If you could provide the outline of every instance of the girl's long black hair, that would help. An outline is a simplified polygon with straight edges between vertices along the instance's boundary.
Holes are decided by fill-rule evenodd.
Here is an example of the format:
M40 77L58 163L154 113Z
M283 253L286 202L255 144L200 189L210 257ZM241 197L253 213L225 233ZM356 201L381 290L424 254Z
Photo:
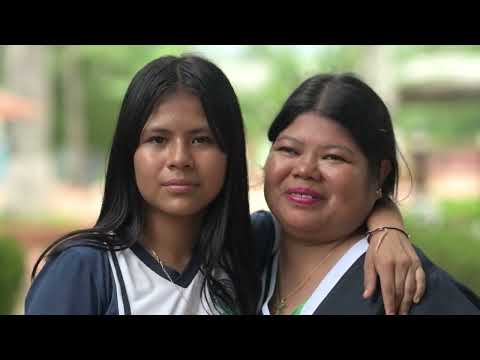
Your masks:
M41 254L32 271L32 280L40 262L45 258L49 258L72 246L85 245L117 251L129 248L144 235L145 203L136 185L133 161L133 157L139 143L140 134L151 113L160 102L181 88L197 96L201 102L209 125L221 149L227 156L227 168L225 181L221 192L209 206L195 249L200 256L205 277L202 287L202 299L206 300L210 309L228 309L234 313L245 314L255 314L260 289L255 260L253 240L251 231L248 196L248 183L243 119L236 95L228 79L220 69L209 61L197 56L187 55L181 57L167 56L159 58L147 64L135 75L128 88L121 107L108 161L102 206L98 219L92 228L72 232L58 239ZM220 270L227 274L231 281L220 281L214 273Z

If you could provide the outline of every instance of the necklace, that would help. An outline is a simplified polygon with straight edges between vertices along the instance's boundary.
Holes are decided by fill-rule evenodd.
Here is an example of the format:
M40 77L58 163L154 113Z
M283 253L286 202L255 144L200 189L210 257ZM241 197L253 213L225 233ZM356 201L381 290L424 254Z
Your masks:
M327 255L323 257L320 261L294 289L284 297L281 296L280 283L281 279L280 278L280 263L277 271L278 275L277 290L277 300L272 310L274 315L281 315L282 311L287 305L287 299L302 289L306 285L308 281L311 277L328 258L332 255L334 251L342 242L339 242L331 249Z
M182 290L180 288L173 280L169 274L166 270L163 263L160 259L157 254L153 249L149 249L151 254L160 265L162 269L162 270L167 277L169 281L173 284L175 288L184 302L187 304L189 303L187 299L185 297Z

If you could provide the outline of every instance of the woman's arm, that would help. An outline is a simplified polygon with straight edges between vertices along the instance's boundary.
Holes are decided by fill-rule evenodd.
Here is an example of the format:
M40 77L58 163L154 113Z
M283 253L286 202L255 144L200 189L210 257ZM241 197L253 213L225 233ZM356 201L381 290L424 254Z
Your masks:
M370 245L366 255L364 266L365 278L365 286L364 299L372 296L376 287L377 273L380 279L381 288L386 314L407 314L413 302L418 303L424 294L426 285L425 280L425 274L418 257L410 241L401 231L388 229L375 232L370 236ZM367 226L370 231L386 226L393 227L405 230L401 214L397 206L388 198L377 202L367 221Z

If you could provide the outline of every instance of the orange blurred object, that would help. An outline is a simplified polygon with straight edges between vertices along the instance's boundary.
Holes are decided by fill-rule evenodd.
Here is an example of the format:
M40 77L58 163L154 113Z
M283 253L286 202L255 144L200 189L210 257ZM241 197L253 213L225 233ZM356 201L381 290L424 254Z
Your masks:
M1 90L0 93L0 121L3 120L9 121L16 120L25 120L32 119L36 113L36 108L35 104L31 101L25 98L17 96L6 91Z

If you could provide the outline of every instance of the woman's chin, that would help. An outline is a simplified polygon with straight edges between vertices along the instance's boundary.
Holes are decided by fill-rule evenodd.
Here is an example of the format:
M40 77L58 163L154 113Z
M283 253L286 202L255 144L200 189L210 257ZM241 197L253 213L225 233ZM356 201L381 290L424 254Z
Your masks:
M284 218L283 217L281 222L286 230L293 230L298 233L312 234L317 234L323 227L324 222L318 218L314 218L310 219L304 216L297 216L291 215Z

